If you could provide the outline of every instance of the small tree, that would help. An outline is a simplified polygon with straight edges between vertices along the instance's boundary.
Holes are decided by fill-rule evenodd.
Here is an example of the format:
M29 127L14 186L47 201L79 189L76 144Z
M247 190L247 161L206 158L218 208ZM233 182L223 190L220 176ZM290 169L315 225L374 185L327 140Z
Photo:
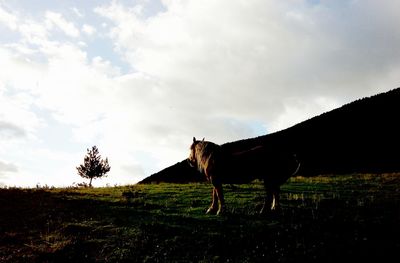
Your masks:
M87 154L84 158L84 163L76 167L80 176L87 179L90 179L89 186L90 188L92 185L92 180L95 178L99 178L105 176L110 171L110 167L108 163L108 158L102 160L99 154L98 148L94 145L91 150L87 148Z

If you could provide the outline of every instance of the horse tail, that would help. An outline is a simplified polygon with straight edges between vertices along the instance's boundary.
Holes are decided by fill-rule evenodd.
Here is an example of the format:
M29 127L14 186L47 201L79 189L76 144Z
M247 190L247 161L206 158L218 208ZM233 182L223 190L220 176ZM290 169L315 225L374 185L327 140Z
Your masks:
M294 172L293 172L291 176L293 176L297 174L300 168L301 164L299 160L297 158L296 154L293 154L294 159L297 164L297 167Z

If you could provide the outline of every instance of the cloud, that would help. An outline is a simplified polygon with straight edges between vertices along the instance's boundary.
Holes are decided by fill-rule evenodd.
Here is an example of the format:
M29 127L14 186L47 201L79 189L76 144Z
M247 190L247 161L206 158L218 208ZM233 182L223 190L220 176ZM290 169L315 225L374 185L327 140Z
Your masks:
M1 138L6 139L16 137L22 137L26 136L26 134L25 130L18 126L14 124L6 122L0 120L0 140Z
M45 15L46 19L46 25L49 29L53 29L53 27L55 27L59 29L63 32L68 36L76 38L77 37L79 37L80 33L79 31L72 22L68 22L63 16L62 14L54 12L48 11L47 11Z
M90 25L86 24L85 23L82 27L82 32L83 32L88 35L90 36L94 34L96 32L96 28Z
M18 19L16 15L6 10L2 7L2 3L0 3L0 25L2 24L12 30L16 30L17 28L17 23Z
M85 15L76 7L72 7L71 9L74 14L78 17L81 18L85 17Z
M30 92L34 89L41 74L40 65L33 63L13 54L13 52L7 49L0 48L0 67L3 69L0 73L0 123L1 129L0 133L8 138L20 138L25 137L30 138L34 137L34 133L41 124L41 120L32 110L32 106L35 102L34 95Z
M95 11L112 21L113 25L110 33L115 45L135 70L158 81L161 89L159 102L195 119L203 127L197 130L206 133L209 121L222 118L241 120L255 119L266 123L267 128L273 126L277 119L284 118L286 103L292 100L306 100L315 111L299 108L305 112L299 115L307 118L353 99L396 87L398 82L388 79L387 75L391 70L398 71L399 63L394 52L399 47L398 28L394 28L399 17L392 10L397 5L395 1L385 1L388 5L369 1L365 4L360 2L347 2L338 6L323 2L311 5L306 1L282 3L277 1L251 3L215 1L189 2L164 1L166 11L152 17L143 18L132 8L127 8L116 1ZM318 104L318 97L334 102L329 104ZM221 131L231 129L221 122L213 124L221 127ZM297 118L285 124L292 125L301 120ZM195 126L180 119L181 125ZM211 138L220 135L210 132ZM172 125L167 130L173 130Z
M27 19L18 26L18 30L23 38L23 41L26 41L27 43L40 45L46 41L49 35L49 32L45 25L42 24L32 20Z
M0 161L0 176L3 176L9 173L14 173L18 172L18 167L14 164L5 162L1 160Z

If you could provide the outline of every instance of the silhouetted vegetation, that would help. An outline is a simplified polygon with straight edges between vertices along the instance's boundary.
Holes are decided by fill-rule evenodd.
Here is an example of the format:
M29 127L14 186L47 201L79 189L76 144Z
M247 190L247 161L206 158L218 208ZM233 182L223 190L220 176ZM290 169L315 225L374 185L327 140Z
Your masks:
M228 152L240 152L260 145L264 145L273 151L284 151L295 154L301 163L299 174L305 176L312 176L324 174L373 173L396 172L400 171L400 127L397 122L400 111L400 88L391 91L355 101L339 108L315 117L284 130L263 136L227 143L221 146ZM202 180L198 177L188 176L189 165L184 161L178 163L147 178L142 182L184 181L188 182Z
M84 158L84 163L75 168L77 169L79 175L84 178L89 179L90 179L89 186L90 188L92 185L92 181L94 178L98 178L106 176L106 172L107 174L110 170L110 167L108 163L108 158L102 160L98 150L97 146L93 146L92 149L87 149L87 154Z

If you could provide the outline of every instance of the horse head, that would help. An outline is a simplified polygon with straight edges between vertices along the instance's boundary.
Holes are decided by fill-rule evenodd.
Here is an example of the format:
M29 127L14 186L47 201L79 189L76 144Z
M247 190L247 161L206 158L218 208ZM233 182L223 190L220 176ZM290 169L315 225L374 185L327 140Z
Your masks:
M190 147L190 153L188 158L187 159L188 162L191 167L197 167L196 149L196 145L200 143L200 142L204 142L205 138L201 141L195 139L197 138L193 137L193 142Z

